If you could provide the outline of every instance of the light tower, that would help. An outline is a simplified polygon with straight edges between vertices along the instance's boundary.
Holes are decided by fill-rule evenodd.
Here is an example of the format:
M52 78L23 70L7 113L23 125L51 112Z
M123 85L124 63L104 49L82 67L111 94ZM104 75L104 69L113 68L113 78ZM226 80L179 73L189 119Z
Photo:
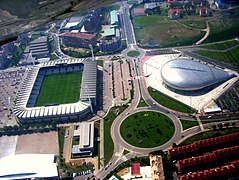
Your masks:
M89 47L91 50L93 62L95 60L94 55L93 48L92 44L89 44Z
M88 100L90 105L91 111L93 114L93 109L91 101L89 94L89 90L87 84L84 88L84 91L86 91Z
M30 51L28 58L29 61L32 61L33 65L34 67L35 65L35 64L34 60L32 56L32 51Z

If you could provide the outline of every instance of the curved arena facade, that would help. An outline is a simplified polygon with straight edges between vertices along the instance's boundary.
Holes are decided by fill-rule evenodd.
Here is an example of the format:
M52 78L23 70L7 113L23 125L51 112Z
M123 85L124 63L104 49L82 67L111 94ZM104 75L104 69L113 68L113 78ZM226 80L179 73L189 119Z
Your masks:
M179 58L177 59L171 60L164 64L161 70L161 76L163 80L163 81L167 86L176 90L191 91L196 91L216 84L227 80L234 76L233 74L229 73L217 68L209 66L205 64L191 60L187 59Z
M66 60L52 61L37 65L32 67L28 69L25 75L20 91L19 91L13 111L17 120L21 123L37 123L46 122L48 123L54 121L58 123L71 121L72 120L78 120L84 117L92 111L92 105L96 107L97 89L97 64L95 61L85 62L81 62L81 60L75 59L68 59ZM36 102L41 89L41 88L45 75L62 74L69 73L78 71L83 71L81 84L80 95L79 101L74 103L62 104L53 104L42 106L36 107Z

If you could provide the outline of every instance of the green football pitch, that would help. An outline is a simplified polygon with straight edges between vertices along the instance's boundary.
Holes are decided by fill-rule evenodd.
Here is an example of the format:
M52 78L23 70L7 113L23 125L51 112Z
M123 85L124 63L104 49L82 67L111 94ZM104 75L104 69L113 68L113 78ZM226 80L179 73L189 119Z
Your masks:
M42 84L40 92L37 99L36 106L42 106L52 104L64 104L77 102L79 100L80 92L80 88L82 77L82 72L72 72L74 73L60 74L56 74L48 76L45 76L45 77Z

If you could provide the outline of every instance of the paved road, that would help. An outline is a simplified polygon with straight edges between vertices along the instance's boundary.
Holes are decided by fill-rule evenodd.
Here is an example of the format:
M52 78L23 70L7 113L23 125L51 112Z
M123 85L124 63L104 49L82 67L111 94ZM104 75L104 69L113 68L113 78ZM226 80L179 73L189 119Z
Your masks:
M96 176L97 178L102 179L106 177L112 170L122 163L133 157L138 156L146 155L150 152L157 150L165 150L171 147L173 143L177 143L197 133L205 131L210 130L213 123L209 125L202 125L199 118L197 117L200 125L183 131L182 125L178 118L188 119L197 121L195 117L188 114L177 112L164 107L159 104L152 99L147 90L147 88L141 74L142 70L140 62L143 58L145 54L145 50L138 47L135 40L133 29L129 16L129 5L122 3L123 8L121 16L123 23L122 23L124 30L128 46L127 49L122 52L122 55L131 63L132 74L134 78L134 97L129 107L121 114L115 119L111 127L111 134L114 144L114 152L109 164L105 165L106 168L101 170ZM123 121L128 116L141 111L154 111L162 113L166 115L173 121L175 128L175 132L172 138L166 143L160 146L152 148L141 148L133 146L124 141L120 134L120 126ZM127 52L131 51L136 50L140 52L140 55L136 58L132 58L127 56ZM141 98L142 97L148 105L148 107L144 107L136 108ZM124 148L125 149L131 152L123 156ZM181 47L181 49L185 49L188 47ZM217 121L215 124L219 124ZM169 48L165 48L166 50Z

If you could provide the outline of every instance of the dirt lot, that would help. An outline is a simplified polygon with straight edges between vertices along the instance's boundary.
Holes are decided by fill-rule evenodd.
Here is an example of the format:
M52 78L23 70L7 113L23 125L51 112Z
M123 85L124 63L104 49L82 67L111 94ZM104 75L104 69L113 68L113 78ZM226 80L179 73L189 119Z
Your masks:
M30 153L34 153L41 154L39 153L46 154L53 154L57 155L59 154L58 149L58 139L57 132L55 131L51 132L45 133L38 133L23 135L19 135L15 153L16 154Z

